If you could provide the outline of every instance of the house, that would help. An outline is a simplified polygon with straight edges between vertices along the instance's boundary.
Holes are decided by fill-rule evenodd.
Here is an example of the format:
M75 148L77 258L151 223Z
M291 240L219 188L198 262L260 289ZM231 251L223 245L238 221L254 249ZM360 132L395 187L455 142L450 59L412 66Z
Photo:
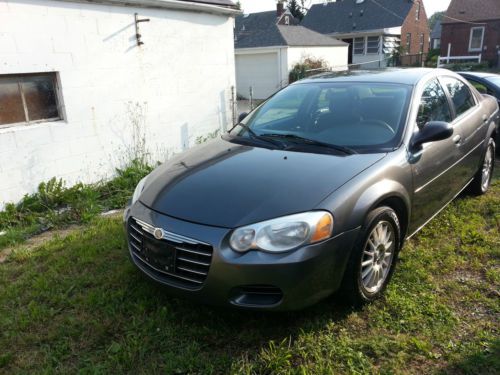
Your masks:
M139 153L148 155L152 161L165 160L168 155L182 150L195 143L196 138L232 126L231 91L235 83L233 33L234 17L240 13L229 0L84 0L0 0L0 209L6 202L17 201L25 194L33 192L40 182L56 177L64 179L69 185L79 182L93 182L113 175L116 168Z
M482 55L482 61L490 61L490 64L495 65L499 63L500 39L500 0L452 0L442 22L441 53L442 56L448 56L448 48L450 48L450 56L457 56Z
M430 38L431 36L430 48L436 50L440 49L441 45L441 41L442 25L441 20L437 20L433 28L431 34Z
M298 25L299 20L295 19L289 12L284 10L282 4L278 2L277 11L261 12L236 17L235 30L236 82L238 96L248 98L251 86L253 91L253 97L257 99L265 99L289 83L289 73L295 64L308 57L324 60L331 68L346 69L348 47L346 43L323 35Z
M429 48L429 31L427 15L422 0L339 0L313 5L303 20L301 25L315 31L344 41L349 44L349 64L356 64L363 68L386 67L393 53L402 51L407 55L416 55L426 53Z

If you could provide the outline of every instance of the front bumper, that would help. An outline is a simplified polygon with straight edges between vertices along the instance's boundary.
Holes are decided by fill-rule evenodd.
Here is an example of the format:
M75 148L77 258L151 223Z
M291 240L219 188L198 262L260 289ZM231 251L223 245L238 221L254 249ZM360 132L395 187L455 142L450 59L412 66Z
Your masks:
M216 305L230 305L243 308L273 310L297 310L313 304L333 293L339 287L350 252L358 233L358 229L352 230L320 243L306 246L290 252L275 254L258 251L252 251L242 254L233 251L228 244L231 229L195 224L160 214L138 202L126 210L124 217L128 238L130 256L134 264L146 275L164 285L171 294L190 298L200 302ZM151 228L161 228L180 237L172 237L176 242L169 242L168 237L165 243L165 251L173 251L175 255L165 261L167 272L152 260L148 263L144 254L137 250L136 241L130 235L138 234L130 226L131 222L135 224L137 219L141 222L150 224ZM206 248L211 248L211 256L206 258L196 255L181 266L185 266L202 259L201 264L206 262L209 266L195 265L192 271L200 273L192 278L184 271L179 271L179 260L184 253L208 252ZM193 243L205 244L200 249L179 243L179 238L194 239ZM193 279L196 283L186 282L176 274L188 280ZM152 233L146 233L147 237L154 241ZM163 242L160 242L160 253ZM179 252L172 248L180 248Z

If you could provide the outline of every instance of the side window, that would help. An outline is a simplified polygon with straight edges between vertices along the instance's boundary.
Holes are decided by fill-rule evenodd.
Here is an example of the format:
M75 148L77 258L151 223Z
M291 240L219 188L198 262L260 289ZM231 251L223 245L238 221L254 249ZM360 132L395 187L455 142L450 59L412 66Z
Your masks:
M438 121L451 122L452 118L450 109L446 95L438 80L436 79L428 83L423 92L417 118L417 123L420 129L427 123L431 121Z
M444 77L443 82L451 96L456 111L456 115L459 116L467 111L471 108L475 106L475 101L469 88L462 82L452 77Z

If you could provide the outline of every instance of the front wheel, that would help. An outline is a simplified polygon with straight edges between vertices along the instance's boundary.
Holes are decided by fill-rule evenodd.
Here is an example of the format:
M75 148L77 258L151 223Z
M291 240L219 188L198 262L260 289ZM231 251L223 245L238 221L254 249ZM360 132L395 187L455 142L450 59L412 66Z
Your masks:
M395 264L400 248L400 227L398 218L393 209L383 206L372 211L368 214L358 239L354 247L345 272L341 288L341 292L353 305L358 306L376 299L380 297L385 289L393 273Z
M494 170L495 156L495 142L493 138L490 138L486 151L482 160L481 166L477 172L471 184L471 189L473 194L480 195L485 194L488 190L490 186L493 175Z

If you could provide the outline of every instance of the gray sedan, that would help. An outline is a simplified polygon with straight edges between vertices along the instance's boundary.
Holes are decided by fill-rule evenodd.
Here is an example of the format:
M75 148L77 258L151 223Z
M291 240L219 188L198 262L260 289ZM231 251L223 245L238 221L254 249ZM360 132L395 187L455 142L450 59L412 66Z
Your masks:
M131 260L140 271L165 287L167 292L207 303L255 309L284 310L304 308L339 290L355 305L372 301L381 296L393 273L398 254L403 244L467 187L476 194L486 194L491 181L494 165L496 123L500 120L498 104L492 97L481 94L463 78L447 70L413 69L397 71L338 76L322 75L290 85L259 106L230 131L218 139L197 147L166 162L139 183L124 216Z

